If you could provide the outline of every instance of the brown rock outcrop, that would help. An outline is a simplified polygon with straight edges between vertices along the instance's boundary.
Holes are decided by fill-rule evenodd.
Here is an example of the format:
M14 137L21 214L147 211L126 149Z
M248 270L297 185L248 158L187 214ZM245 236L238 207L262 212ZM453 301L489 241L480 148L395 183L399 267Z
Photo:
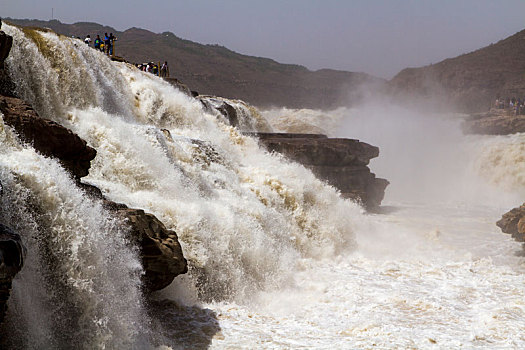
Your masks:
M5 60L8 56L12 46L13 41L12 37L8 35L2 31L0 31L0 69L4 69L4 64Z
M210 96L198 96L197 98L204 106L206 110L210 111L215 110L222 114L226 118L228 119L229 124L235 127L239 127L239 119L235 107L228 103L223 99Z
M103 200L104 207L123 220L129 228L129 239L136 244L139 249L139 253L144 271L143 280L145 290L150 291L154 291L162 289L168 286L177 275L187 273L187 262L183 254L176 232L166 228L163 223L154 216L139 209L132 209L123 204L113 202L106 199L98 188L94 186L85 184L78 184L87 194L94 198Z
M26 251L18 234L14 233L7 227L1 224L0 225L0 323L2 323L7 309L7 302L9 298L12 285L12 281L16 275L22 268Z
M462 126L463 133L470 134L499 135L504 135L516 133L525 132L525 115L505 115L504 110L492 110L486 113L472 115L463 121Z
M8 75L5 69L5 60L8 56L12 46L12 37L6 34L2 31L0 31L0 94L8 96L14 96L14 85ZM1 27L1 21L0 24Z
M515 208L508 212L503 215L501 219L497 222L497 226L501 228L502 232L510 234L517 241L521 242L525 242L525 203L517 208Z
M139 209L131 209L124 206L120 206L113 211L124 220L129 225L131 237L137 244L140 250L140 255L145 273L143 277L144 287L149 291L154 291L162 289L168 286L177 275L187 273L187 262L183 255L182 250L176 232L166 228L163 223L154 216Z
M379 206L384 196L385 189L389 183L387 180L375 177L368 167L369 160L378 156L379 148L357 140L337 138L329 138L324 135L313 134L257 133L261 143L265 145L269 151L278 152L306 166L318 177L340 190L343 197L349 198L359 201L368 209L373 210Z
M33 145L34 148L43 155L58 158L65 168L78 179L88 174L91 160L95 158L96 152L93 148L89 147L86 142L68 129L50 120L40 118L31 106L19 99L5 96L0 96L0 110L4 115L3 119L5 123L15 129L21 139Z

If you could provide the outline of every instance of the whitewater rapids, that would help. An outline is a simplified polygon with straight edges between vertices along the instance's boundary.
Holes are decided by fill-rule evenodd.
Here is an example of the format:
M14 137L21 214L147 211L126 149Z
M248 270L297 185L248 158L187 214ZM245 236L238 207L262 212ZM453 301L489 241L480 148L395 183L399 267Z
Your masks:
M381 155L370 164L375 174L391 181L384 203L384 214L366 215L358 205L340 198L334 189L315 179L305 168L262 150L254 139L244 136L216 113L206 112L198 101L184 95L165 82L122 63L116 63L77 40L6 25L2 28L14 38L13 50L7 62L18 93L42 115L71 129L98 151L88 175L83 181L98 186L109 199L151 212L178 234L191 271L145 303L139 287L140 265L135 251L127 245L117 222L94 201L87 199L55 161L41 157L28 145L21 144L9 128L1 125L0 180L5 188L3 220L20 231L33 257L15 280L9 305L12 317L24 327L13 337L27 348L69 347L76 341L80 348L352 348L525 348L524 259L515 254L521 247L493 224L501 215L525 197L524 134L505 137L462 137L456 116L422 115L399 108L364 107L327 112L274 110L262 114L276 131L322 131L334 136L357 138L380 147ZM38 228L44 229L54 256L50 263L38 242ZM4 326L3 334L16 328L15 320ZM64 296L45 298L51 291ZM255 121L242 124L249 128L259 124ZM61 281L55 289L49 281Z

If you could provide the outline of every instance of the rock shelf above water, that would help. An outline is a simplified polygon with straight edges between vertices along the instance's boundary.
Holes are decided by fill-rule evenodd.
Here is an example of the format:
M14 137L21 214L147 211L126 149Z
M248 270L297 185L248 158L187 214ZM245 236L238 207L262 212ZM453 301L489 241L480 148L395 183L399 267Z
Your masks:
M312 170L316 176L338 189L343 197L352 199L361 202L368 210L373 210L380 206L385 190L389 183L387 180L376 177L370 170L368 166L370 159L377 157L379 153L379 148L357 140L340 138L329 138L325 135L313 134L267 133L253 133L269 151L280 153Z

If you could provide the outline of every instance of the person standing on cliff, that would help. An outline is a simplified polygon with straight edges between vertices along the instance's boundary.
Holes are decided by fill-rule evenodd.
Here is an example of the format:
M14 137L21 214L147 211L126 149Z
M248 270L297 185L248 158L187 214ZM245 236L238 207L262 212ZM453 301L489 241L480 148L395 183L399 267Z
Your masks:
M107 33L105 33L104 37L103 41L104 39L104 48L107 55L109 55L110 40L109 37Z
M94 47L95 49L100 50L101 43L101 39L99 35L97 35L95 40L94 43Z
M169 69L167 61L166 60L162 66L161 65L160 76L163 77L169 77Z
M114 42L116 39L116 37L112 34L114 33L110 33L109 38L109 45L108 52L109 50L109 55L113 55L113 52Z
M84 40L85 43L89 46L91 42L91 40L90 35L87 35L87 36Z

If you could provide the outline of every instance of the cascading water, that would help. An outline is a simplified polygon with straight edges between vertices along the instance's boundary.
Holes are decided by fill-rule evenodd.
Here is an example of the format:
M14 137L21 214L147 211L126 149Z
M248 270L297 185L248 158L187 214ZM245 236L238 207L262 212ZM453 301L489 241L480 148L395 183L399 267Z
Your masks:
M328 112L308 110L270 110L263 113L275 130L302 132L315 128L331 136L360 138L380 147L382 155L371 162L371 168L379 176L389 179L390 183L383 202L384 214L372 217L373 221L356 229L357 250L346 258L334 258L315 271L319 278L312 279L310 267L296 273L296 278L301 284L301 288L260 295L260 311L254 315L247 307L226 305L219 310L236 318L222 328L233 329L239 323L268 343L283 347L347 348L522 348L525 344L525 306L523 302L525 275L525 267L520 244L501 232L494 224L508 209L520 205L525 195L525 134L505 136L463 136L459 129L460 116L428 113L373 101L369 104L350 109L342 108ZM292 336L293 331L300 332L301 337ZM289 298L280 295L295 295Z
M190 276L177 282L205 300L249 300L255 291L289 282L294 268L300 259L329 257L354 247L354 218L362 216L362 209L354 203L340 198L335 190L318 180L303 167L261 150L255 139L243 135L214 114L204 112L201 102L188 97L165 82L122 63L116 63L77 40L58 36L53 33L18 28L6 25L3 29L14 38L14 45L7 62L11 76L21 96L33 106L40 116L51 119L71 129L97 150L97 157L92 162L89 176L82 180L98 186L109 199L154 213L168 228L176 230L189 263ZM58 229L72 242L55 239L63 251L53 260L79 274L79 281L65 277L68 271L56 270L52 277L63 280L68 289L65 308L78 308L81 326L92 321L92 326L113 332L94 337L101 343L97 346L121 347L147 328L147 317L139 315L141 309L139 287L107 286L105 280L98 281L91 273L110 277L114 269L128 271L130 284L137 282L139 267L133 251L121 255L114 252L125 249L125 241L105 240L115 230L112 220L97 204L87 200L54 162L54 171L33 169L34 186L26 185L28 196L46 205L33 216L48 218L45 223L54 238ZM104 299L137 306L135 315L129 315L132 310L109 310L93 305L100 292L90 290L95 287L105 292ZM35 343L48 339L52 346L60 329L51 327ZM46 190L61 178L64 186L58 186L59 195ZM64 341L85 342L73 330ZM7 178L12 172L12 162L6 160L3 172ZM244 114L242 125L256 128L257 121L249 122ZM15 177L11 180L1 179L8 188L16 185ZM126 266L107 266L111 257ZM115 314L120 314L129 323L119 324ZM122 298L118 288L128 289L126 298ZM24 193L13 192L8 198L13 200ZM101 265L88 262L93 254ZM53 252L52 240L44 247ZM76 261L78 255L87 255L86 260ZM91 227L86 223L94 220L99 226ZM47 304L41 308L51 317ZM13 299L24 307L26 300ZM127 335L114 327L127 328ZM15 157L11 151L6 151L6 157ZM29 169L19 169L24 176Z
M167 227L176 230L191 270L157 296L194 305L189 306L151 299L146 316L139 289L140 266L134 250L129 247L116 221L95 202L86 198L60 166L18 142L10 129L1 125L0 180L4 186L2 219L18 230L29 243L28 262L17 279L10 305L11 329L24 325L19 337L27 347L62 347L67 343L82 347L139 348L150 346L240 348L452 348L517 348L525 346L524 259L513 255L520 246L492 224L523 195L523 135L497 138L461 137L455 121L410 115L408 110L372 108L340 109L332 113L312 111L270 111L263 114L276 131L318 131L361 139L381 147L381 156L372 163L373 171L391 181L386 200L387 214L364 216L359 206L340 198L335 190L316 180L307 169L261 150L256 141L227 124L225 119L163 81L121 63L115 63L78 40L6 25L2 28L16 41L7 64L21 96L33 105L39 114L71 129L98 151L85 182L98 186L109 199L154 213ZM249 131L262 125L245 106L230 101L242 115L239 127ZM506 186L516 193L499 195Z
M99 204L91 201L78 189L68 173L55 161L39 155L30 147L21 144L11 130L0 121L0 179L3 185L0 214L2 221L23 234L23 239L28 248L27 264L16 281L10 304L10 315L7 326L9 337L2 336L3 346L15 348L61 348L75 346L82 348L122 348L136 346L145 341L147 318L141 302L140 280L141 268L137 253L125 239L125 234L118 227L123 225L108 215ZM144 323L130 322L130 320L144 320Z

